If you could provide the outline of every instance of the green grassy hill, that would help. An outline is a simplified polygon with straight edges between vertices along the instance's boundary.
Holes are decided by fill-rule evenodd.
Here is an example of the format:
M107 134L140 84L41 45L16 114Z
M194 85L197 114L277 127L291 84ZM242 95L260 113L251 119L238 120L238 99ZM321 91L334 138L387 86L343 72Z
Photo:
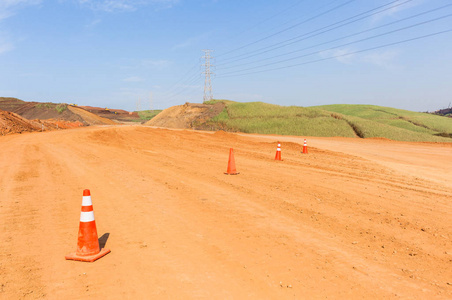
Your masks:
M402 141L452 142L452 119L426 113L421 113L385 107L369 105L330 105L310 107L284 106L275 105L259 102L242 103L222 100L212 100L211 104L219 101L226 103L225 109L218 115L204 124L206 128L249 133L276 134L289 135L329 137L333 136L371 138L379 137Z
M145 110L141 111L137 111L138 114L140 118L139 120L135 120L141 122L145 122L150 120L162 111L163 110Z

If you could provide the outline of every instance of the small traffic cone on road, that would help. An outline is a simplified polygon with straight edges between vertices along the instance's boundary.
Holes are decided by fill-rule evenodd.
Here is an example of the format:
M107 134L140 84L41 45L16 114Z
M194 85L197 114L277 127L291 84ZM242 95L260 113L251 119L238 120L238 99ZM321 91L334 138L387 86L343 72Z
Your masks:
M228 171L223 174L231 175L235 175L239 174L236 169L234 156L233 152L233 148L230 148L228 164L227 170Z
M307 142L305 138L304 140L303 151L302 152L303 154L307 154L308 153Z
M279 161L283 160L281 158L281 145L278 141L277 152L276 150L275 160L279 160Z
M92 262L109 253L111 251L108 249L100 249L96 226L95 220L94 218L93 207L90 194L90 190L86 189L83 192L83 196L80 219L77 248L76 252L65 256L66 260L74 260L81 261Z

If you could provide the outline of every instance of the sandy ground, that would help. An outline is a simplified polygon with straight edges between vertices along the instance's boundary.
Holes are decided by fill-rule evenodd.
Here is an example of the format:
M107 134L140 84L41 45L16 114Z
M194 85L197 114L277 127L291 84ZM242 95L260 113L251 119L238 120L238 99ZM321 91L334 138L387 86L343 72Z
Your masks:
M309 155L301 155L302 139L295 137L257 136L172 130L135 126L88 128L0 137L0 299L321 299L325 298L348 299L376 298L395 299L452 299L452 189L450 168L452 145L338 138L308 138ZM75 250L83 188L91 190L99 236L113 252L93 263L66 261L63 256ZM225 175L230 146L234 148L238 176ZM274 161L277 140L282 142L282 161Z

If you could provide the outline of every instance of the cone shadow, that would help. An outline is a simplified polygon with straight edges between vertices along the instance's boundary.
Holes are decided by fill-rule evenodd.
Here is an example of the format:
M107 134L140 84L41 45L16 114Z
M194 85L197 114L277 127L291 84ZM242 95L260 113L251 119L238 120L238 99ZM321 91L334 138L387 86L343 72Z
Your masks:
M106 233L104 234L99 238L98 238L100 250L101 249L105 248L105 246L109 237L110 233Z

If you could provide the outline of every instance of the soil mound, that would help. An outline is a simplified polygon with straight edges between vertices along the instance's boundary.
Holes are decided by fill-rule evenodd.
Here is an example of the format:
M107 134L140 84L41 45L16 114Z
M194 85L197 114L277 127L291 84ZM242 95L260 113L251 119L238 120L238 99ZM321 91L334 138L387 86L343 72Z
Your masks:
M36 122L28 120L14 113L0 110L0 135L4 135L18 133L38 131L42 128L40 124Z
M38 122L47 124L51 127L51 123L60 122L63 127L58 128L73 127L79 127L79 123L84 126L95 125L103 125L116 124L114 121L98 116L80 108L75 107L62 103L57 104L57 103L26 102L15 98L8 98L0 97L0 109L6 111L12 112L21 116L29 120L52 120L54 121Z
M128 122L135 121L140 119L140 117L137 112L129 112L125 110L117 109L104 108L88 106L76 106L83 109L100 117L106 118L112 120L120 122Z
M89 125L113 125L118 124L112 120L102 117L85 110L81 108L72 106L68 106L68 110L72 112L74 114L80 117L83 121L83 122L88 124Z
M224 109L225 105L224 103L217 103L212 105L189 103L188 102L183 105L178 106L174 106L164 110L151 120L145 123L145 125L163 127L171 128L188 129L195 128L217 115Z

